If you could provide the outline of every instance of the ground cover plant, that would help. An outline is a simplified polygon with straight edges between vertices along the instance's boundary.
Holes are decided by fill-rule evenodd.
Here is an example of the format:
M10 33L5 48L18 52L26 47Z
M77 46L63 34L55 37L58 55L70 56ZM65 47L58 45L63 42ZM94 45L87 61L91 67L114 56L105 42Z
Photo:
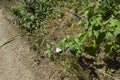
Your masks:
M111 75L116 72L120 69L120 10L120 1L118 0L85 0L81 1L63 0L53 0L55 1L49 0L24 0L16 6L12 8L13 13L18 17L17 23L24 29L29 33L30 33L32 37L30 37L32 46L33 49L38 51L39 53L42 52L46 54L50 58L57 61L60 61L61 64L68 69L69 72L73 67L74 71L76 67L76 65L78 70L78 64L85 66L85 62L82 64L82 59L84 56L86 61L86 56L89 55L94 61L90 63L87 62L86 66L90 66L89 70L91 67L96 70L97 66L100 66L104 64L105 69L104 70L103 74L107 73ZM55 40L55 42L49 41L49 38L47 38L47 34L49 36L54 29L55 28L56 28L54 33L58 34L57 30L60 29L64 28L63 26L65 26L70 29L71 29L75 28L73 26L77 27L78 31L80 32L74 35L76 36L66 35L65 33L64 37L59 36L60 39ZM52 25L52 27L45 27L48 26L52 23L59 27L56 27ZM61 26L60 20L62 20L65 22ZM75 72L78 76L79 78L79 71L77 74L77 70L73 72ZM73 30L71 30L72 32L70 33L77 33ZM110 76L108 77L115 79L114 77ZM65 14L67 14L67 17L65 17ZM68 23L67 25L63 25L66 23ZM102 59L100 59L101 57L100 56L102 55ZM55 22L54 24L54 20L56 20ZM72 66L76 64L74 67ZM66 11L67 13L63 12ZM61 27L62 26L62 28L58 28Z
M40 27L41 23L46 19L48 18L46 17L50 17L50 14L52 10L50 2L51 4L51 1L49 0L23 0L20 5L15 7L14 9L13 7L13 13L17 15L19 18L19 22L18 20L19 26L20 24L22 28L23 27L28 31L30 32L31 31Z
M81 14L74 14L72 14L78 18L82 18L81 19L78 23L81 28L80 33L77 38L71 38L68 36L64 39L62 41L60 45L61 46L63 47L63 50L69 47L70 47L74 48L70 51L72 52L79 57L83 51L85 51L89 53L90 55L94 56L96 55L96 51L98 51L100 47L100 44L104 43L104 46L101 46L106 50L104 50L107 55L108 52L108 56L112 51L116 51L118 54L119 52L120 45L119 42L120 29L119 22L119 10L120 6L119 4L115 4L115 2L107 0L101 1L102 0L91 3L85 3L87 4L82 6L84 6L84 10L85 12ZM81 13L81 11L79 12L80 13ZM93 51L88 51L91 50ZM79 11L79 9L77 10Z

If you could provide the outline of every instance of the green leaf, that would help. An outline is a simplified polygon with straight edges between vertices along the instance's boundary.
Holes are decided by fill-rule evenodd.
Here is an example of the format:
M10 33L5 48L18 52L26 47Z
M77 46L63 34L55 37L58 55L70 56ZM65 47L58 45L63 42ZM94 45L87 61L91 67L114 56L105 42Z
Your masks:
M93 35L93 30L92 32L93 28L91 26L88 30L89 31L85 34L87 34L89 38L90 37Z
M94 31L94 35L97 39L99 35L99 31Z
M120 26L117 26L115 29L114 34L116 37L119 33L120 35Z
M68 36L67 34L66 39L68 39L69 41L70 38L69 34Z
M111 19L110 22L109 26L111 27L119 25L119 20L115 19Z
M48 50L44 53L46 53L50 59L51 56L51 54L50 50Z
M47 49L50 49L51 48L50 44L47 43L46 45Z
M100 13L99 15L93 16L90 20L92 25L102 24L101 23L102 17Z
M79 44L79 42L78 38L74 38L75 43Z
M51 55L51 52L48 52L48 56L50 59Z
M85 33L80 35L79 36L79 44L82 45L83 43L87 38L87 33Z
M110 32L107 32L105 39L108 41L114 41L115 40L115 36Z
M96 40L93 40L93 45L92 45L95 49L97 47Z

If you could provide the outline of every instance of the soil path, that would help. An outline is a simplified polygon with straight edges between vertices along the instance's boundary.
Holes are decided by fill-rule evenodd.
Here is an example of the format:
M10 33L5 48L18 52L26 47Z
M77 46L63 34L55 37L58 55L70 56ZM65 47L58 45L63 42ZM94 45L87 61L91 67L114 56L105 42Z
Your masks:
M24 39L24 37L17 36L14 40L5 45L1 47L0 48L0 80L61 80L60 77L61 76L60 73L62 72L63 68L57 65L52 62L47 58L41 58L38 54L33 51L31 51L26 39ZM0 9L0 46L6 42L8 40L13 37L17 35L20 35L19 31L16 27L16 26L11 23L6 19L6 15L4 14L2 9ZM7 15L9 16L8 18L11 16ZM39 66L38 64L39 62Z
M29 62L30 62L30 59L32 62L32 57L33 57L36 55L30 51L28 46L26 44L24 40L23 41L20 37L16 37L18 38L13 41L5 45L1 48L0 49L0 80L35 80L34 74L32 72L28 67L26 64ZM2 13L2 9L0 9L0 45L4 43L10 38L17 35L18 34L14 27L11 25L10 24L7 20L4 19L4 15Z

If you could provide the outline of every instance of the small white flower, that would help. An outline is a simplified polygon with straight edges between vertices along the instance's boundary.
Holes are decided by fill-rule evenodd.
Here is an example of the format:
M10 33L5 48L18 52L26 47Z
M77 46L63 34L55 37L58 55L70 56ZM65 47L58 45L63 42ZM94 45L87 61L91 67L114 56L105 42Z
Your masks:
M56 53L58 53L62 51L62 49L58 48L56 48Z

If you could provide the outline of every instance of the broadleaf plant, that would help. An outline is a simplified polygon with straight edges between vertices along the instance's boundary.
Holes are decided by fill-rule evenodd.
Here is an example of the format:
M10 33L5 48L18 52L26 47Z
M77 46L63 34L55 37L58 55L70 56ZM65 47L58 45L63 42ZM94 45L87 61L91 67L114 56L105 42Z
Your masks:
M88 19L82 20L80 20L79 23L78 23L81 28L80 34L75 38L66 38L65 37L64 42L61 43L61 46L65 49L70 46L72 46L72 48L71 53L74 54L79 57L83 52L85 52L93 56L95 56L99 49L101 44L105 44L102 46L105 50L103 51L107 54L110 54L113 50L116 51L120 49L119 41L120 39L117 38L119 38L118 35L120 35L120 19L119 21L118 16L120 16L120 13L115 13L120 11L120 5L116 3L116 0L115 1L107 0L98 0L100 1L96 1L92 2L86 6L87 2L86 4L82 4L84 8L84 10L79 12L79 14L80 12L82 17L86 17ZM89 3L89 0L88 1ZM78 9L79 11L79 8Z

